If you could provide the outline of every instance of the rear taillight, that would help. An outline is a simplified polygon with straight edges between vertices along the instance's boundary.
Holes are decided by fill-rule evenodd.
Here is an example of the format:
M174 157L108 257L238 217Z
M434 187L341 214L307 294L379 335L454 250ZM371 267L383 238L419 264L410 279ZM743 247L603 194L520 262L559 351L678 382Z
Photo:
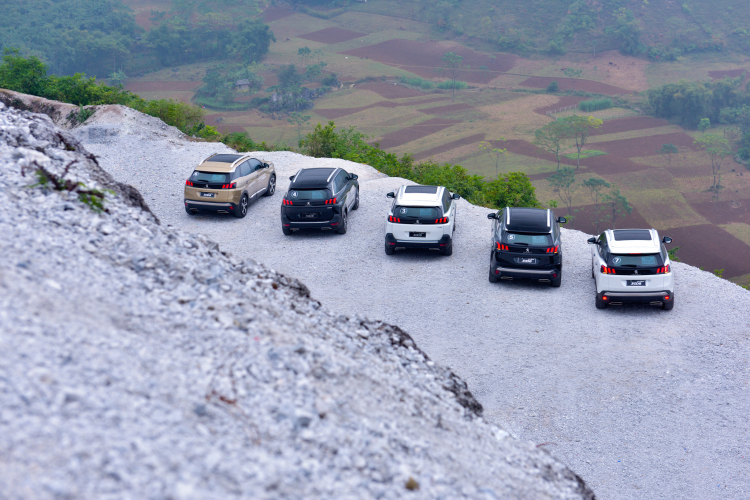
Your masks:
M290 206L294 204L293 203L291 200L283 199L282 202L283 206L284 205Z
M236 188L236 182L232 182L234 183L226 184L222 185L222 189L232 189Z
M333 197L335 198L325 200L324 204L327 205L332 204L336 204L337 202L337 198Z
M399 223L401 222L400 218L398 218L393 216L389 216L388 219L389 222Z
M195 185L189 180L186 180L186 186L191 186L191 187Z
M603 265L601 267L601 273L604 274L616 274L616 272L614 268L610 268Z
M670 265L666 265L666 266L658 268L656 274L666 274L670 272Z
M450 220L446 217L442 217L444 218L439 218L435 220L435 224L447 224L449 221Z
M506 245L505 245L498 242L495 244L497 245L496 249L499 250L509 251L509 247Z
M546 253L551 254L557 254L559 250L559 244L558 246L552 247L550 247L546 249Z

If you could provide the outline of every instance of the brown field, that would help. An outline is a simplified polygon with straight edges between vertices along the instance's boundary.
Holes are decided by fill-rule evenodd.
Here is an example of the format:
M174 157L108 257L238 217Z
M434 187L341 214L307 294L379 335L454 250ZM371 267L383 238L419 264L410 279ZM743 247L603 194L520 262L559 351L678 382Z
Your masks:
M353 31L337 27L331 27L310 33L297 36L300 38L320 43L329 44L334 44L343 42L357 38L361 38L368 35L367 33Z
M477 69L481 66L486 66L488 70L461 70L459 79L475 83L488 83L500 73L509 71L514 66L517 56L508 54L498 54L494 59L488 55L482 54L457 44L434 42L422 42L400 39L395 39L368 46L342 52L347 55L371 59L391 66L400 67L425 78L433 78L437 76L448 77L447 71L443 71L442 75L437 72L445 67L441 58L447 52L452 51L463 57L462 65Z
M337 108L315 109L316 113L330 119L335 119L363 111L375 107L392 108L418 105L435 102L444 101L444 97L439 97L437 98L405 102L401 102L383 101L374 103L366 106L347 108ZM431 110L435 108L427 108Z
M684 132L673 133L642 137L631 139L613 141L599 142L595 143L595 148L606 152L612 155L625 158L634 157L641 157L658 155L658 150L666 143L671 143L680 148L685 148L694 151L698 151L693 144L694 139Z
M265 10L262 15L264 21L268 23L280 20L292 15L294 12L285 8L278 6L271 6Z
M600 232L611 227L611 214L606 212L606 208L601 204L598 210L594 204L573 207L573 212L572 217L566 225L562 226L568 229L576 229L592 235L596 234L597 227L596 220L600 221L598 227ZM618 228L646 228L651 226L634 207L632 213L619 216L615 224ZM567 211L565 207L559 204L559 208L555 210L559 215L563 215Z
M535 76L527 79L520 83L521 86L536 88L547 88L552 81L557 81L560 90L576 90L607 95L632 94L634 91L602 83L589 80L566 78L540 77Z
M661 235L673 237L673 245L680 247L677 254L681 261L711 271L715 269L724 269L723 277L728 278L741 276L747 273L748 267L747 257L750 253L750 247L727 231L715 225L708 224L689 226L660 230Z
M382 148L393 148L438 132L447 128L460 122L456 120L449 120L441 118L434 118L403 129L396 132L385 134L379 143Z
M125 89L132 92L159 92L182 91L192 91L203 83L200 81L130 81L125 84Z
M436 115L453 113L466 110L474 109L474 107L468 104L462 103L458 103L449 105L436 107L420 109L419 111L426 114Z
M491 141L492 145L496 147L506 148L510 152L521 155L540 159L556 163L556 159L553 154L545 152L529 142L523 140L511 139L512 140L500 141ZM560 163L562 165L576 166L576 160L572 160L561 156ZM583 159L581 163L583 166Z
M640 116L636 117L631 117L614 120L606 120L599 129L592 131L591 136L612 134L653 128L667 126L671 125L666 120L645 116Z
M714 80L719 80L728 77L735 78L744 75L750 74L750 70L744 69L736 69L732 70L726 70L708 71L709 76Z
M713 224L720 225L734 223L741 223L750 224L750 199L743 199L741 200L732 200L715 202L707 201L700 203L690 203L694 210ZM747 255L750 259L750 254Z
M555 111L572 105L576 105L580 102L587 99L583 97L571 96L561 96L555 104L550 105L534 109L533 111L539 114L544 115L548 112Z
M372 91L387 99L396 99L416 97L423 97L428 94L414 89L406 88L400 85L383 83L370 83L359 86L358 88Z
M421 160L430 158L455 149L475 143L478 143L484 140L485 134L476 134L429 149L421 152L413 156L415 160Z

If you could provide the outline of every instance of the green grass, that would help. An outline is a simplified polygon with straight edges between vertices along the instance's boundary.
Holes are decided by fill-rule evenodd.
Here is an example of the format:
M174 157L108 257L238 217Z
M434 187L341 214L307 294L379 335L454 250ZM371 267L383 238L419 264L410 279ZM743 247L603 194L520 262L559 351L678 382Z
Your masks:
M596 150L582 150L580 154L581 159L603 155L607 155L608 153L602 151ZM571 159L578 159L578 152L562 155L565 157Z
M607 97L602 99L595 99L591 100L583 101L579 103L579 109L586 112L591 112L598 111L606 109L613 107L613 101Z
M420 78L413 78L401 77L401 82L405 84L423 89L432 89L436 86L434 83L424 79Z
M441 82L437 84L437 88L442 89L451 89L455 88L457 90L465 89L469 86L466 82L458 81L446 80L448 81ZM455 87L453 86L455 82Z

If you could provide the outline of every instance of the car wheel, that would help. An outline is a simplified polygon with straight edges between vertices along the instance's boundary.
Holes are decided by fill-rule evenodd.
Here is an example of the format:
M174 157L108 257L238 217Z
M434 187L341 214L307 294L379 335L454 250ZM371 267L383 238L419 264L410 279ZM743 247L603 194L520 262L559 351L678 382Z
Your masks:
M385 253L388 255L393 255L395 252L395 247L386 243L385 244Z
M452 255L453 251L452 246L452 240L446 247L442 249L442 251L443 255L448 256Z
M498 278L496 274L493 272L492 267L490 267L489 274L489 282L492 283L496 283L498 282Z
M348 229L348 213L345 209L342 214L340 225L337 232L340 234L346 234L346 233Z
M672 292L670 299L670 300L662 302L662 306L664 310L672 310L674 306L674 292Z
M599 294L597 294L596 297L596 308L599 309L605 309L607 305L607 303L601 298Z
M292 234L292 230L289 228L282 225L282 231L284 235L290 235Z
M247 214L248 208L248 204L249 204L247 195L243 195L238 206L238 210L234 212L234 216L238 218L244 218Z
M355 201L354 205L352 206L352 210L357 210L359 207L359 189L357 189Z
M271 196L275 193L276 181L276 177L275 175L271 175L267 188L267 189L263 196Z
M197 210L195 211L192 210L187 207L185 207L185 210L188 215L195 215L197 214Z

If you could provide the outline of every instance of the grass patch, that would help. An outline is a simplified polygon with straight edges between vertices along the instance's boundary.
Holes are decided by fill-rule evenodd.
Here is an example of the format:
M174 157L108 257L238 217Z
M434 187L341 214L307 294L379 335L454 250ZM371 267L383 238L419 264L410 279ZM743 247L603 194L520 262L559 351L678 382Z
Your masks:
M749 245L750 245L750 225L743 223L732 223L728 224L724 224L719 226L740 240Z
M613 107L613 103L612 99L606 98L601 99L595 99L591 100L583 101L579 103L579 109L586 112L593 112L611 108Z
M580 154L581 159L598 156L607 155L608 153L602 151L596 150L582 150ZM564 154L563 156L570 159L578 159L578 152L574 153Z
M684 227L709 223L705 218L692 209L680 192L675 189L643 189L639 190L628 190L624 194L653 228L661 230L671 228Z
M415 78L401 77L401 83L416 87L423 89L431 89L435 88L435 84L433 82L419 78Z
M441 82L437 84L437 88L442 89L454 89L458 90L465 89L469 86L466 82L449 80L447 81Z

